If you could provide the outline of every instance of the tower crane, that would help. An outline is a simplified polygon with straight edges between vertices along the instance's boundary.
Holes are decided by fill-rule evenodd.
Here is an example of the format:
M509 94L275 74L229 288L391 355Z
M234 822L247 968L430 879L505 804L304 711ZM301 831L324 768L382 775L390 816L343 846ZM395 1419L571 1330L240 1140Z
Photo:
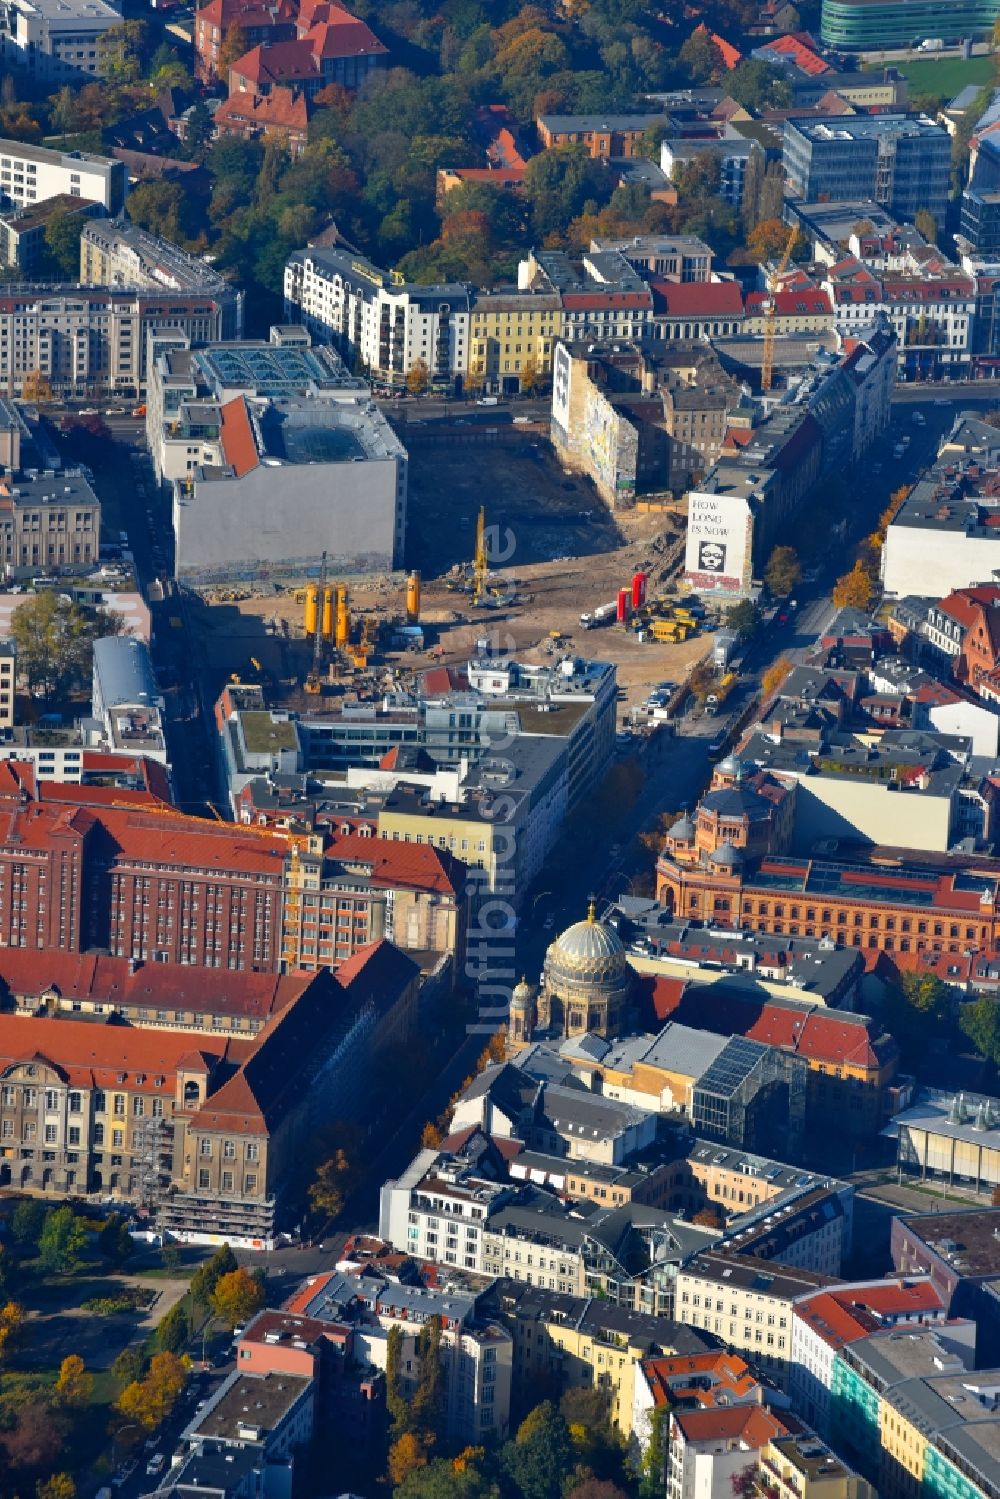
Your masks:
M312 663L304 687L306 694L315 695L321 692L322 631L323 604L327 579L327 554L325 549L322 554L319 590L319 605L317 612Z
M768 278L770 295L765 315L764 342L761 378L761 387L763 392L770 392L773 380L773 366L777 319L777 295L781 281L787 269L798 230L793 226L790 231L783 255L775 272Z

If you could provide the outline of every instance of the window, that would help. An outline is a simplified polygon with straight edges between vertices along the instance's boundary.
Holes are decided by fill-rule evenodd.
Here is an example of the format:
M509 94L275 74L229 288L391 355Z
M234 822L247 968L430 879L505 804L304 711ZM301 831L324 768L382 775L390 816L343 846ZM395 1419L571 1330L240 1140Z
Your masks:
M47 1089L45 1093L45 1109L50 1112L55 1111L58 1107L58 1095L55 1089Z
M225 1140L223 1147L223 1155L225 1159L234 1159L236 1155L236 1150L235 1143L231 1140Z
M145 1100L140 1096L133 1097L133 1116L137 1118L144 1117L145 1111Z
M210 1174L207 1169L201 1168L198 1174L198 1184L200 1189L207 1189L210 1185Z
M222 1190L232 1192L234 1183L234 1176L232 1170L224 1170L222 1173Z
M205 1137L201 1137L199 1143L199 1152L200 1156L206 1158L211 1157L212 1153L212 1142L210 1138Z
M71 1091L69 1094L69 1113L79 1114L82 1110L82 1097L80 1091Z
M44 1135L45 1143L50 1144L56 1143L57 1137L57 1127L52 1124L45 1125Z
M249 1142L246 1146L246 1160L256 1162L259 1158L259 1148L256 1142Z

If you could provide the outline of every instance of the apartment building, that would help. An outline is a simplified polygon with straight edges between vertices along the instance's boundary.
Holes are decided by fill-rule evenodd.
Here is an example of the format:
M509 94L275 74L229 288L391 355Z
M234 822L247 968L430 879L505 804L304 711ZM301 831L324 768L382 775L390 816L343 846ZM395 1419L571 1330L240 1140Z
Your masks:
M471 304L467 386L470 390L477 388L508 394L530 389L544 379L552 366L554 346L562 328L562 305L557 292L526 292L501 289L478 293Z
M359 948L385 937L404 950L419 953L428 967L448 958L453 976L464 970L467 921L466 867L449 852L433 847L399 843L385 838L352 834L334 837L326 846L293 851L287 863L282 941L285 969L314 969L350 958Z
M92 571L99 559L101 505L87 478L79 469L67 469L6 478L0 477L0 550L7 582L41 576L51 577Z
M918 1491L942 1499L944 1495L985 1496L995 1491L1000 1469L996 1455L1000 1429L997 1406L1000 1395L1000 1369L974 1369L970 1347L962 1348L953 1335L960 1330L951 1325L941 1329L898 1328L876 1332L841 1349L834 1358L831 1412L839 1448L885 1499L901 1499ZM966 1324L965 1332L974 1333L974 1324Z
M787 1434L789 1428L777 1413L757 1406L740 1406L724 1409L691 1409L671 1412L667 1430L666 1499L725 1499L742 1479L754 1475L759 1458L774 1438Z
M471 298L469 287L463 284L428 286L402 282L395 273L385 272L358 255L340 249L310 248L294 253L286 264L284 282L285 314L289 321L301 321L317 338L331 340L345 357L364 368L377 383L402 387L409 372L418 365L424 367L431 388L446 388L468 371Z
M0 273L7 267L26 278L35 276L47 251L46 232L48 225L68 214L86 217L103 214L102 206L85 198L63 194L37 203L33 202L0 211Z
M172 1474L173 1483L201 1488L202 1465L210 1454L221 1460L223 1472L227 1462L250 1460L252 1473L262 1481L266 1469L292 1480L296 1452L304 1454L314 1430L316 1382L312 1376L281 1372L253 1373L237 1368L212 1392L183 1431L186 1450L193 1455L182 1466L182 1472Z
M211 297L220 307L220 338L241 339L243 331L244 292L225 279L204 259L188 254L170 242L122 219L86 223L80 239L80 280L83 285L127 288L157 291L163 288L173 292Z
M532 250L526 260L518 263L518 284L519 290L540 291L558 295L562 310L561 336L568 341L590 337L612 339L641 337L647 330L652 312L653 302L651 289L623 253L613 250L589 250L576 260L559 250Z
M944 260L929 264L911 258L895 272L874 270L853 255L831 264L822 283L832 302L834 323L840 332L849 336L877 311L891 323L896 339L895 350L898 369L906 379L960 379L971 367L977 304L977 279Z
M792 1348L789 1390L795 1410L820 1434L831 1435L831 1401L834 1359L839 1349L883 1327L936 1324L948 1318L948 1302L928 1277L854 1282L805 1295L795 1303L792 1330Z
M105 0L13 0L8 8L6 29L0 36L0 57L27 72L30 77L53 88L68 84L79 85L105 72L105 60L102 54L102 37L122 21L121 9Z
M783 1389L788 1389L791 1373L794 1306L798 1298L839 1283L836 1278L809 1270L794 1268L751 1255L721 1250L704 1250L679 1267L676 1280L675 1316L722 1338L728 1347L745 1355L749 1361Z
M464 1289L453 1287L439 1289L393 1281L380 1274L376 1265L362 1275L336 1273L311 1277L289 1303L290 1311L352 1332L356 1360L384 1372L387 1366L387 1337L391 1328L403 1334L399 1371L404 1401L414 1398L422 1368L419 1347L420 1330L433 1318L439 1319L443 1414L447 1438L457 1449L507 1437L510 1425L512 1380L512 1338L507 1328Z
M185 293L95 289L27 283L0 289L0 393L19 396L42 376L57 397L116 396L128 399L142 395L145 387L149 337L167 330L198 342L209 342L219 338L224 311L212 297L194 297Z
M11 139L0 139L0 199L8 198L22 208L61 196L98 203L110 216L122 212L127 192L127 170L122 162L87 152L64 152ZM110 12L110 7L103 5L103 0L86 0L86 3ZM117 13L113 12L115 25L121 20Z
M796 1432L783 1435L775 1434L759 1454L757 1470L759 1479L773 1489L777 1499L878 1499L877 1490L839 1457L835 1451L810 1432Z
M755 1377L746 1362L734 1353L714 1350L698 1355L647 1355L641 1358L634 1377L631 1431L641 1452L647 1454L656 1419L669 1421L669 1414L676 1410L733 1407L758 1407L764 1404L766 1389Z

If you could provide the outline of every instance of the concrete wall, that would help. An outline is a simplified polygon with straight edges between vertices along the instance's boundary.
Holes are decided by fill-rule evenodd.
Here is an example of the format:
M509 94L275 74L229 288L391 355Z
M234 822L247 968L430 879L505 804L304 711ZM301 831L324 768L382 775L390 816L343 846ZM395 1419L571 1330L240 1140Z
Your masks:
M315 568L318 557L326 549L331 574L390 570L394 564L399 461L390 458L333 464L260 466L241 479L198 478L190 496L175 488L173 509L177 577L197 584L235 578L251 572L273 571L296 575ZM405 514L405 490L400 502L400 515Z
M890 525L882 555L882 575L884 592L900 598L910 594L941 598L954 590L994 581L992 571L1000 566L1000 546L992 546L981 538L968 538L964 532L904 525Z
M951 801L948 797L901 790L890 791L885 782L866 782L852 777L813 776L800 779L797 796L793 844L797 851L806 852L821 838L855 838L890 847L915 848L943 852L950 846Z

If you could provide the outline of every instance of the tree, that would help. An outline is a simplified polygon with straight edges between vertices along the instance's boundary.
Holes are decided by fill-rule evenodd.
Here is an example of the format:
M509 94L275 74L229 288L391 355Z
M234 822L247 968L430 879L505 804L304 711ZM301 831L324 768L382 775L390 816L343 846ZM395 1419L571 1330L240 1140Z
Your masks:
M125 1348L116 1358L111 1367L111 1374L117 1384L122 1387L126 1386L141 1379L143 1375L145 1364L145 1360L140 1348Z
M753 636L760 627L761 621L760 610L752 600L746 599L728 608L725 619L727 627L748 638Z
M63 1406L82 1406L88 1404L93 1391L93 1376L87 1372L82 1358L75 1354L69 1354L62 1360L54 1391L56 1403Z
M938 229L936 220L929 210L922 208L917 210L914 221L916 229L931 245L936 242Z
M227 1243L220 1247L211 1260L200 1266L191 1278L190 1291L193 1300L201 1306L208 1307L217 1284L222 1277L238 1268L235 1256Z
M156 1329L155 1340L158 1351L167 1351L180 1354L186 1346L190 1333L190 1323L182 1302L177 1302L161 1320Z
M529 357L523 365L520 376L520 385L522 393L529 394L537 389L541 378L537 363L533 357Z
M919 1057L936 1037L940 1038L947 1031L950 1015L950 990L935 974L906 971L887 989L883 1014L887 1025L907 1056Z
M131 1256L134 1251L134 1243L128 1229L126 1220L113 1214L105 1223L98 1236L98 1247L102 1255L115 1264L121 1264Z
M85 221L81 211L65 210L51 215L46 225L44 236L47 253L63 279L76 281L80 274L80 235Z
M4 1358L12 1346L17 1340L24 1322L24 1312L19 1303L10 1300L0 1308L0 1361Z
M136 1423L148 1430L156 1429L170 1413L185 1384L187 1373L184 1363L172 1351L155 1354L145 1378L131 1383L123 1390L116 1403L116 1411L128 1421Z
M580 1483L568 1488L566 1492L566 1499L629 1499L624 1490L609 1480L603 1480L593 1477L587 1477Z
M86 1244L85 1230L70 1207L66 1205L49 1211L46 1216L38 1242L39 1259L44 1269L50 1273L59 1274L71 1273L80 1265L80 1257Z
M265 1294L260 1280L242 1266L220 1278L213 1291L211 1305L216 1316L227 1326L232 1327L243 1324L263 1308L265 1301Z
M421 1144L423 1149L438 1149L443 1137L441 1131L433 1121L428 1121L423 1128L421 1136Z
M11 632L17 648L19 670L32 690L47 698L57 692L67 692L89 680L92 668L93 643L96 639L126 633L127 627L123 615L82 605L50 589L29 597L16 608L11 623Z
M427 390L429 383L429 370L425 361L418 358L406 374L406 385L411 394L416 395L422 394Z
M865 611L869 608L875 593L874 580L859 558L850 573L840 576L833 590L832 597L834 605L839 608L853 608Z
M98 41L99 71L103 78L127 85L134 83L139 79L150 50L151 33L148 23L140 20L126 20L110 28L101 35Z
M747 58L727 73L725 82L727 94L737 102L753 110L788 107L792 101L790 88L781 69L758 59Z
M25 401L38 403L52 401L54 397L50 380L39 370L35 369L26 372L22 382L22 397Z
M8 1460L13 1468L29 1473L53 1467L62 1452L62 1431L59 1419L54 1411L43 1401L33 1401L22 1406L18 1412L13 1427L5 1430L0 1438Z
M412 1420L426 1446L432 1445L440 1434L443 1416L444 1394L444 1377L441 1362L440 1342L441 1334L441 1318L435 1315L422 1326L417 1345L419 1372L417 1387L412 1400Z
M525 1417L518 1429L515 1439L504 1446L501 1453L501 1466L526 1499L561 1499L563 1483L574 1467L574 1454L566 1421L550 1401L544 1401Z
M978 1000L961 1006L959 1017L959 1028L982 1056L995 1063L1000 1063L1000 1004L989 995L982 995Z
M309 1204L314 1213L323 1213L332 1218L342 1212L354 1175L346 1151L338 1150L319 1167L309 1189Z
M46 1481L39 1481L36 1485L36 1499L76 1499L77 1490L73 1478L67 1472L61 1472L53 1475Z
M764 579L771 594L776 597L783 597L791 593L801 580L802 571L797 552L791 546L776 546L772 552L765 568Z
M691 82L697 85L703 84L720 75L724 69L722 55L705 26L699 26L687 39L682 46L678 55L678 62L686 71Z
M10 1221L10 1229L15 1242L22 1248L31 1248L37 1245L38 1238L45 1218L45 1208L41 1202L32 1198L24 1198L17 1204Z
M639 1499L660 1499L664 1491L667 1445L667 1435L670 1407L662 1406L653 1409L650 1414L650 1439L642 1461L642 1470L639 1485Z
M479 1465L485 1454L481 1449L467 1449L453 1460L437 1459L429 1463L425 1461L412 1468L395 1490L394 1499L496 1499L497 1490L482 1474Z
M765 670L762 676L762 693L766 697L776 693L794 667L794 663L786 657L781 657Z
M419 1438L411 1433L405 1432L389 1447L388 1458L388 1471L393 1487L398 1488L405 1483L406 1479L418 1469L425 1467L428 1461L425 1449Z
M231 64L243 56L250 48L249 38L245 30L240 25L233 23L226 29L220 49L217 72L219 77L226 80Z

